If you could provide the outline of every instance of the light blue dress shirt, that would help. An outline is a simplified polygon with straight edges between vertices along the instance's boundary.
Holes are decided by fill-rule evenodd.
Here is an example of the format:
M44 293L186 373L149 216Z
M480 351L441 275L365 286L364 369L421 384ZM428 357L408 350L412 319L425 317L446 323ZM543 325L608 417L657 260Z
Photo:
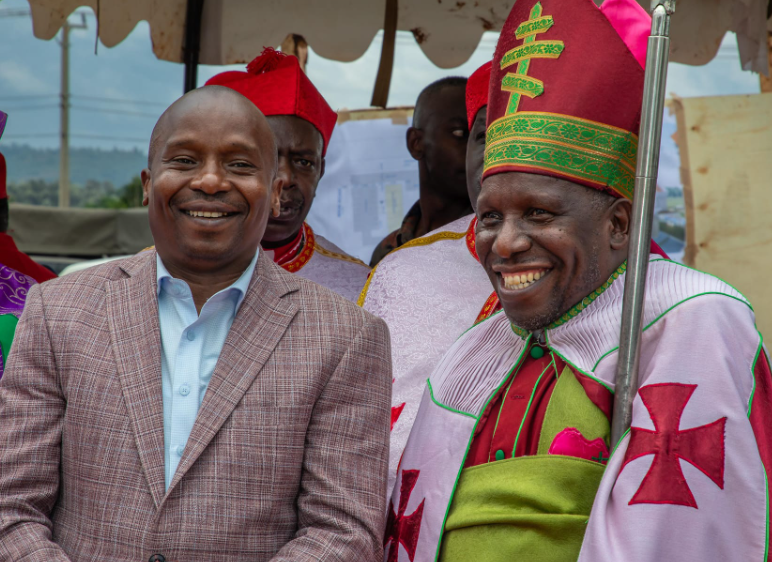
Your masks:
M190 289L185 281L173 278L157 255L157 275L159 319L162 349L162 377L165 465L165 483L168 488L175 473L227 336L250 283L256 264L258 251L250 264L236 282L212 296L203 306L199 316Z

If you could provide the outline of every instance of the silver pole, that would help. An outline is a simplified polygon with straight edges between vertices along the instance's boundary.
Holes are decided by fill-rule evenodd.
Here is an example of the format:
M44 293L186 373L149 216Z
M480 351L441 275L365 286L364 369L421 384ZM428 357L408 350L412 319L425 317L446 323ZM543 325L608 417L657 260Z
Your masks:
M632 417L632 404L638 389L638 379L645 285L649 257L661 138L665 91L670 41L669 37L670 17L674 12L676 0L653 0L651 35L648 43L640 130L629 250L624 291L623 306L611 433L612 446L618 442L631 425Z

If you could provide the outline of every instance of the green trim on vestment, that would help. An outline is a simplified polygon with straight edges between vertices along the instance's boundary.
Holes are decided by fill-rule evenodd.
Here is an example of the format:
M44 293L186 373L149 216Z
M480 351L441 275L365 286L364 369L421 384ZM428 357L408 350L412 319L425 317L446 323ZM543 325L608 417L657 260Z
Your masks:
M519 426L513 446L511 456L514 459L517 444L527 416L532 404L536 392L540 382L544 375L551 366L556 367L554 361L554 357L551 353L551 360L542 372L533 386L529 400ZM502 409L504 404L502 401ZM498 419L497 424L498 426Z
M614 395L616 390L606 382L600 379L590 372L586 372L564 356L558 351L551 348L551 351L557 355L575 371L587 377L601 385ZM547 345L549 346L549 333L545 331L545 337Z
M609 288L626 270L626 259L610 276L603 284L584 298L556 320L552 322L544 328L545 335L550 330L554 329L564 324L577 316ZM518 335L524 338L524 334L528 334L528 331L513 324L511 324L513 331Z
M632 429L628 428L627 429L619 439L617 443L615 444L613 449L611 452L609 462L620 445L627 435L628 435Z
M549 401L545 414L540 434L537 455L547 454L556 436L565 429L570 427L578 430L584 438L591 442L600 437L608 446L610 435L610 423L606 416L590 399L568 364L558 378Z
M766 468L762 460L760 459L765 478L765 505L766 509L765 532L765 548L763 560L765 562L768 560L769 546L769 537L770 519L769 515L770 509L770 502L768 478ZM757 328L760 339L758 347L752 365L751 372L753 381L753 385L748 404L747 416L749 420L752 412L752 406L756 388L756 383L755 368L763 348L763 336ZM765 357L769 360L765 352Z
M477 420L470 434L465 452L462 460L460 464L453 488L449 497L447 506L439 536L434 560L437 562L440 556L442 544L445 532L445 527L462 473L464 469L464 465L473 441L477 427L479 424L481 416L477 416ZM508 372L500 384L496 387L487 400L481 412L484 413L493 398L497 395L512 373L516 369L523 359L528 349L530 341L526 341L526 345L524 346L523 350L513 366Z
M445 534L440 553L442 562L510 562L517 560L532 562L575 562L578 558L586 529L586 525L605 467L598 463L573 457L556 455L537 455L520 457L471 467L463 470L451 511L445 522Z
M680 305L697 297L709 295L719 295L736 300L749 307L753 313L753 310L749 303L735 296L720 292L713 291L703 293L699 293L686 298L674 304L659 315L642 329L642 333L649 329L651 327L668 313ZM595 370L601 361L610 354L619 349L619 346L616 346L605 353L598 359L593 367L593 371Z
M430 393L431 400L439 407L455 413L477 419L477 416L460 410L455 409L443 404L435 399L430 379L427 379L427 383Z
M591 304L609 288L626 270L627 264L625 260L611 275L603 285L591 293L570 309L558 319L549 324L545 329L548 330L556 328L564 324L575 317Z
M661 258L653 259L648 263L658 262L661 261L668 262L672 263L676 265L717 279L736 291L746 300L745 304L749 306L753 311L753 308L749 301L745 295L733 285L729 283L723 279L717 276L703 271L669 259ZM718 293L721 294L726 294L724 293Z
M480 321L473 324L465 330L457 337L456 341L465 335L467 332L476 327L491 319L497 315L503 312L503 308L493 313L489 316Z
M756 330L759 335L760 340L751 368L751 372L753 383L752 389L748 401L747 416L749 419L751 415L753 399L755 394L756 386L756 381L755 370L758 359L763 348L763 337L758 330Z
M3 368L6 367L16 327L18 323L18 318L12 314L4 314L0 316L0 349L2 350Z

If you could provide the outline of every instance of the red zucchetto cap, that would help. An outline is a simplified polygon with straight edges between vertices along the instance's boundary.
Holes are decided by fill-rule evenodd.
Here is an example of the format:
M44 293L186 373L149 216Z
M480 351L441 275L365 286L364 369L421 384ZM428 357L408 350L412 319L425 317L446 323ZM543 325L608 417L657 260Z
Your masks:
M2 153L0 153L0 200L7 199L7 170L6 161Z
M468 123L470 131L478 111L488 104L488 97L491 69L492 62L489 61L477 69L468 79L466 86L466 104Z
M497 173L514 171L554 176L632 200L644 77L645 52L651 23L649 15L633 0L607 0L600 9L590 0L518 0L503 27L494 57L491 76L483 179Z
M337 116L300 67L296 57L286 55L271 48L267 48L247 66L247 71L230 71L221 73L207 80L206 85L219 85L228 87L240 93L252 101L265 116L290 115L299 117L311 123L321 133L324 143L322 155L326 154L327 147L336 122Z

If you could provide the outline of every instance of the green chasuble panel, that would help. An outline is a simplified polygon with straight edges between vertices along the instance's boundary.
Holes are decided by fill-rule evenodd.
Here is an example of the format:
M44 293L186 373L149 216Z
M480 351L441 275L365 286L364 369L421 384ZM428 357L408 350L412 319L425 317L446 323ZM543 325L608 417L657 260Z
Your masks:
M469 467L462 471L446 522L440 557L441 562L464 562L475 560L490 562L572 562L578 559L586 527L597 490L604 472L606 458L601 451L607 450L610 433L609 419L590 399L572 369L566 365L556 382L540 429L538 454L507 459Z
M509 459L467 468L462 471L451 508L446 521L440 558L441 562L468 562L474 560L489 562L511 562L518 560L533 562L566 562L577 561L592 506L605 466L599 463L573 457L557 455L538 455Z

